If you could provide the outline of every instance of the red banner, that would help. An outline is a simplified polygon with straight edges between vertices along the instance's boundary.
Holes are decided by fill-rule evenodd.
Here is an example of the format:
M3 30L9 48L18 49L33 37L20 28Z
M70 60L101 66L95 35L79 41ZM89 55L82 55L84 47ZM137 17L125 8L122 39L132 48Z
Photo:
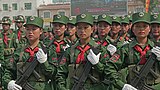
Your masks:
M148 13L149 10L150 0L146 0L146 12Z

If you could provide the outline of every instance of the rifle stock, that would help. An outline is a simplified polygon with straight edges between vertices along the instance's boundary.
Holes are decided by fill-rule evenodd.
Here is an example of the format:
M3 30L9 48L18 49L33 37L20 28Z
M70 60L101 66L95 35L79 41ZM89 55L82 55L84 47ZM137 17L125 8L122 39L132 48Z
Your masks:
M27 80L29 77L33 72L38 63L38 62L35 57L33 61L30 65L29 64L26 70L24 71L23 75L22 75L18 78L17 79L15 83L19 85L25 90L34 90L31 85L27 82Z
M82 73L79 78L75 76L73 76L74 82L74 84L71 90L83 90L83 88L84 84L88 77L91 69L92 68L92 64L87 60L85 61L87 61L85 65ZM97 55L99 52L99 50L97 48L93 47L91 47L92 51Z
M138 72L134 69L133 68L133 72L137 73L136 74L134 78L132 80L130 84L134 87L140 90L153 90L153 88L152 88L145 83L145 79L147 76L149 72L150 74L151 70L151 69L156 60L156 55L152 53L152 54L147 61L144 66L143 65L139 72Z

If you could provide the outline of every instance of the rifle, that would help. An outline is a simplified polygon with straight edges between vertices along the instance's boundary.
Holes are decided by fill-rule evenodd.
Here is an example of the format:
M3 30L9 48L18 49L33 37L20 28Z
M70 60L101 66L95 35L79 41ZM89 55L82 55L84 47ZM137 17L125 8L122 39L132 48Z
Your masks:
M24 71L22 75L18 78L17 79L15 83L19 85L24 89L22 90L34 90L34 89L27 81L27 80L30 76L32 73L39 78L40 77L38 73L34 70L38 64L39 62L38 63L37 58L34 57L33 62L28 65L27 66L26 70ZM40 43L40 45L41 45L44 52L44 53L48 53L46 51L46 48L44 47L45 46ZM19 72L21 72L22 74L22 72L19 68Z
M34 89L27 81L27 80L33 72L35 68L38 64L38 62L35 57L33 61L31 64L30 63L24 72L23 75L22 75L17 79L15 83L19 85L25 90L34 90ZM21 71L20 70L20 72L21 72Z
M85 82L89 75L89 73L92 67L92 64L87 60L86 64L85 65L82 73L79 78L75 76L73 76L74 82L74 84L71 90L83 90L83 87ZM91 48L95 54L98 54L99 52L100 51L96 48L92 47Z
M150 87L150 86L145 83L145 79L150 72L154 77L155 78L157 78L158 77L155 72L151 69L156 60L156 55L152 53L151 54L151 55L145 64L146 65L143 65L139 72L136 70L136 67L133 68L133 72L137 73L136 74L134 78L132 79L130 84L134 87L140 90L154 90L154 89Z

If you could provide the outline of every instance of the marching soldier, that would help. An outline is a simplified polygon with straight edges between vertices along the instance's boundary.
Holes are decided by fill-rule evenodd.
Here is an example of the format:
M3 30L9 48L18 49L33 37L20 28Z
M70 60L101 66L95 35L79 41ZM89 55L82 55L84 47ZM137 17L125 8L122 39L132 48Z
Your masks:
M151 37L153 38L151 38L156 44L156 42L160 42L160 14L153 14L155 15L151 15Z
M76 19L77 34L79 38L78 42L73 45L69 48L68 48L64 54L64 55L61 60L61 64L58 68L57 72L57 76L56 81L57 79L58 90L77 90L73 87L78 83L81 83L80 89L81 88L83 88L85 90L105 90L104 82L103 84L102 82L104 78L103 75L103 66L106 61L103 59L109 58L108 56L110 55L106 54L106 49L103 48L103 46L99 46L91 37L91 35L93 32L93 18L91 14L81 14L77 16ZM82 70L87 71L86 69L88 69L89 73L89 75L87 75L86 76L87 79L83 82L78 81L83 73L85 73L86 74L87 72L83 72L84 71ZM96 54L92 51L96 51L97 50L92 50L92 47L96 48L101 51ZM85 68L87 64L87 63L92 64L91 67L93 68L89 69L90 68ZM85 77L83 78L81 78L82 81L84 81L83 80ZM100 57L101 55L101 59ZM75 78L73 78L74 76Z
M113 16L112 19L112 24L110 34L111 39L110 37L111 44L117 47L117 48L120 47L116 44L119 42L120 35L121 36L119 32L120 32L121 28L121 18L117 16Z
M39 38L43 31L42 26L43 28L43 19L38 17L32 16L31 16L27 18L27 21L25 25L24 25L26 29L26 36L28 40L28 42L26 46L22 47L15 52L14 58L13 62L9 62L7 63L13 67L10 69L6 68L5 71L6 71L4 76L3 77L4 82L5 82L7 87L4 89L13 90L20 90L24 89L27 90L26 88L30 87L31 88L34 90L51 90L51 86L49 85L48 81L52 76L53 73L55 73L55 68L49 64L50 61L48 60L46 50L45 52L45 47L42 42L40 42ZM22 82L21 82L17 80L21 80L23 81L23 79L25 79L25 82ZM29 76L28 74L30 70L31 70L31 74ZM15 68L15 72L12 72L13 68ZM21 85L22 83L27 84L22 86ZM30 66L32 65L36 65L35 68L33 68L34 66ZM27 72L28 70L28 73L24 73ZM14 77L13 75L14 75L16 76ZM26 77L25 78L21 78L24 77ZM29 67L33 67L31 68ZM30 69L34 69L32 70ZM16 73L14 74L12 73ZM35 64L36 63L38 64ZM17 83L18 82L20 83Z
M119 39L120 39L118 43L118 47L120 47L127 43L129 43L131 41L130 37L128 33L129 28L130 29L129 25L129 21L128 17L122 16L121 19L121 30L120 35L121 35Z
M77 32L75 22L76 24L76 18L70 17L67 24L67 31L69 34L69 36L67 36L67 41L69 45L70 46L74 45L78 39L76 33Z
M136 74L141 73L138 71L142 69L141 67L145 66L148 61L151 61L149 60L148 60L151 54L150 51L156 55L158 58L160 54L160 52L159 47L154 47L154 44L148 37L150 30L150 14L148 13L141 12L133 14L132 19L133 17L133 25L132 27L134 35L135 35L134 40L127 44L126 44L115 53L106 64L105 73L107 79L105 80L109 80L108 86L109 84L110 88L107 90L121 90L119 89L126 90L138 90L136 89L142 90L146 90L143 86L143 88L139 88L138 86L131 86L135 83L131 82L136 78L137 78ZM159 61L158 63L157 59L152 67L154 73L150 72L149 74L147 73L145 73L143 74L147 74L145 78L144 76L140 84L142 84L141 87L143 84L148 88L147 90L159 90L160 83L159 78L160 78L159 75Z
M98 38L97 38L94 40L98 43L96 44L100 44L106 48L110 53L111 56L112 54L113 56L114 52L116 52L117 48L113 45L109 43L111 43L110 38L111 37L107 34L110 32L111 28L112 21L111 17L105 14L101 14L103 15L99 15L97 21L98 34ZM112 50L111 48L112 46Z
M2 37L4 48L4 52L3 56L4 54L3 67L4 65L3 69L9 69L13 70L10 72L14 73L12 74L14 79L15 77L16 79L16 74L14 72L16 68L14 67L12 67L12 63L14 62L13 56L15 51L16 51L18 47L18 43L19 43L15 33L14 33L10 30L11 22L10 18L8 17L3 17L2 20L2 29L3 27L2 31L2 35L3 39ZM6 84L4 83L1 84L4 86L6 85L4 85L3 84Z
M55 36L54 38L48 46L49 54L50 58L48 59L52 60L53 64L57 65L61 64L60 63L59 59L67 48L70 47L67 43L67 41L64 35L65 30L66 32L67 27L68 17L67 17L63 15L54 15L52 25L53 25L53 29L52 33L53 32Z
M27 40L25 36L25 30L24 32L25 29L23 25L25 23L25 19L22 15L18 15L15 20L15 24L18 29L16 29L15 33L17 34L18 42L19 40L19 45L22 45L19 47L22 47L26 44Z

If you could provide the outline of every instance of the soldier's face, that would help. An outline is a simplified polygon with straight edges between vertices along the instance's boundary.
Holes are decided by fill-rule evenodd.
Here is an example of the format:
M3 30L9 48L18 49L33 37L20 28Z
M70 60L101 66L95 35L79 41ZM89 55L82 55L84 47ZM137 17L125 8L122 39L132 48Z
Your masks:
M121 29L121 25L119 23L115 22L114 23L113 21L111 30L113 34L115 34L119 33L119 32Z
M77 34L80 39L86 39L90 37L93 32L93 27L90 27L92 26L86 23L78 23L77 26Z
M157 23L151 25L151 31L153 36L159 37L160 35L160 24L155 24Z
M111 29L111 27L108 23L104 22L99 22L98 25L98 34L101 36L109 35L108 34Z
M65 29L66 31L66 26L64 24L58 23L53 23L53 31L56 36L59 36L64 35Z
M16 26L19 28L23 26L23 23L21 22L16 22Z
M139 23L135 23L133 26L133 32L137 38L144 38L148 36L150 31L150 27L149 24L142 22L137 22Z
M34 41L39 39L41 34L42 34L42 29L37 26L33 25L27 25L26 28L25 32L26 30L26 36L29 41Z
M76 31L76 26L71 24L67 24L67 31L68 31L70 36L71 36L75 35Z
M123 23L121 27L122 29L120 30L124 30L122 31L126 33L129 29L129 27L130 29L129 24Z
M2 27L4 31L8 31L10 29L10 25L8 24L2 24Z

